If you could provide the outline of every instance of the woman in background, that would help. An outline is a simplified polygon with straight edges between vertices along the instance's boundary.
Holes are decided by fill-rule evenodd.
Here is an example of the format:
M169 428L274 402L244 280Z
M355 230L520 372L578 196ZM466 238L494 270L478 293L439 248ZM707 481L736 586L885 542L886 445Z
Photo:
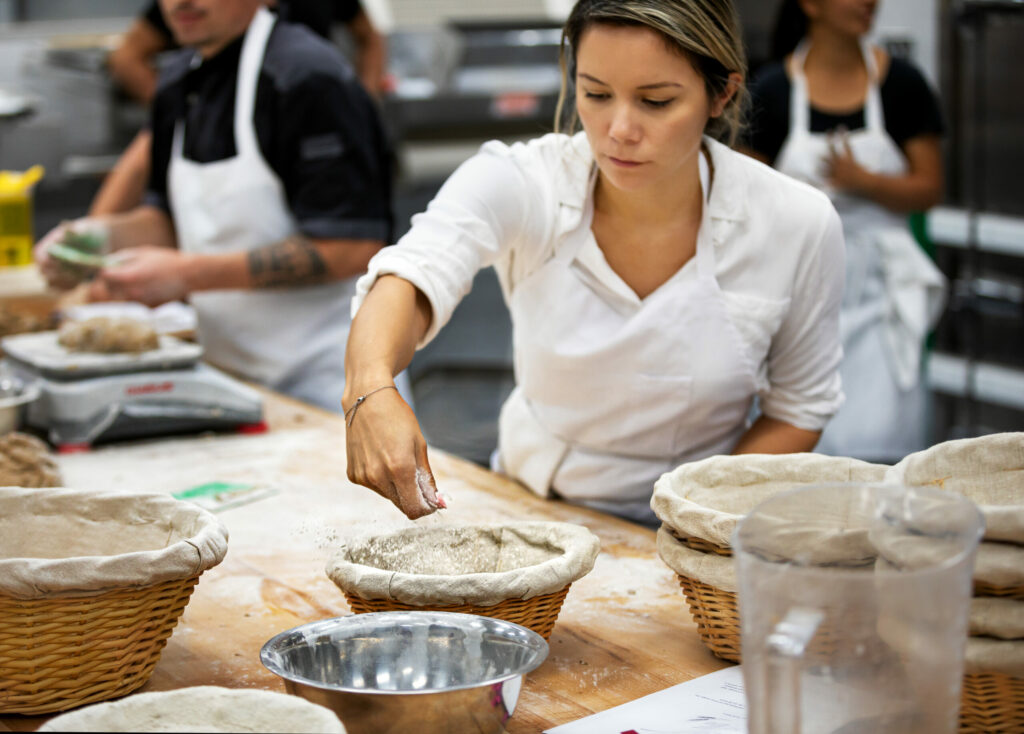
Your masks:
M925 210L940 201L943 183L940 147L942 127L937 100L918 70L905 60L893 58L867 41L877 7L877 0L783 0L773 41L778 61L761 68L751 86L752 110L748 152L785 173L828 192L843 221L847 266L841 321L844 356L841 370L846 403L824 431L818 451L885 463L927 446L927 390L920 377L923 342L942 305L944 278L911 237L906 220L907 213Z

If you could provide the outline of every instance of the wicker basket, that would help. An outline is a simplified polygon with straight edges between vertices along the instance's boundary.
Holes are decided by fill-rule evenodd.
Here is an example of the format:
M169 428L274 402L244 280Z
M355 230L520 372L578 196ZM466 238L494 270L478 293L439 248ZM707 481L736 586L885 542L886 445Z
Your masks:
M526 599L511 599L492 606L463 605L457 606L417 606L395 602L391 600L366 600L345 591L345 596L353 612L359 614L364 613L390 611L431 611L465 613L495 618L521 625L539 633L545 640L549 639L562 605L571 585L567 585L559 591Z
M199 576L146 587L112 591L96 596L30 600L20 600L0 595L0 713L37 714L50 713L127 694L141 687L151 675L165 644L184 609Z
M571 584L591 570L599 550L598 538L581 526L552 522L513 522L500 525L461 526L457 528L407 528L390 533L351 540L340 548L328 564L326 572L343 593L354 613L394 611L432 611L466 613L501 619L527 627L548 640Z
M214 516L199 507L156 493L1 487L0 516L4 534L0 539L0 714L47 714L124 695L141 687L148 680L202 573L222 561L227 548L227 530Z

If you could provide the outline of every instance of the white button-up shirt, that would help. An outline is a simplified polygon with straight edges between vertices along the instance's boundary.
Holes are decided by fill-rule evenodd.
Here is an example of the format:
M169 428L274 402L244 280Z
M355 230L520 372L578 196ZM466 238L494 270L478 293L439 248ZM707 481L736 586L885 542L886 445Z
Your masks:
M707 205L715 257L715 275L729 317L755 370L760 411L765 415L807 430L821 430L842 402L838 365L842 355L837 321L844 277L844 255L841 223L827 196L715 141L706 139L715 173ZM507 302L518 284L552 258L557 242L581 226L590 226L582 215L593 196L594 160L584 133L572 137L552 133L524 144L487 143L452 174L425 212L413 217L411 230L395 245L378 252L357 285L354 313L379 275L393 274L412 282L429 300L434 315L423 343L429 342L447 322L461 298L469 292L478 269L494 266ZM610 267L592 236L576 258L586 267L596 291L619 314L641 307L641 300ZM521 318L516 309L530 309L530 302L518 299L510 318ZM694 269L684 268L676 277L696 277ZM601 329L590 324L586 332L600 335Z

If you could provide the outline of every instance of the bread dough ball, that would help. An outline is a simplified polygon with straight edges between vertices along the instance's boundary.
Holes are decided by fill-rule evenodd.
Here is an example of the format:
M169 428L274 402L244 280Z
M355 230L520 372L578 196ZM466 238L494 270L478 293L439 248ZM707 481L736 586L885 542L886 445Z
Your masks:
M231 689L214 686L201 686L168 691L136 694L117 701L97 704L61 715L45 723L38 731L121 732L296 732L331 734L345 734L345 728L334 713L327 708L288 694L251 689Z
M33 436L16 432L0 436L0 486L11 486L31 488L58 487L62 485L61 475L47 444Z
M64 325L59 332L58 343L70 351L83 352L116 353L139 353L157 349L159 345L159 337L153 328L149 325L134 319L105 317L96 317L85 320L73 322Z

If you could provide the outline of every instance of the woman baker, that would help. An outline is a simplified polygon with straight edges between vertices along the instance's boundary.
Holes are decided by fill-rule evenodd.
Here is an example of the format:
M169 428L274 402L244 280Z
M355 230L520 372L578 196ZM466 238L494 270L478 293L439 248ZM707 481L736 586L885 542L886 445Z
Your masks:
M562 49L563 86L558 118L570 117L567 129L512 147L493 141L460 166L398 244L377 254L357 286L354 321L348 345L346 392L348 476L391 500L412 519L438 508L424 439L413 413L393 388L393 378L445 324L480 268L495 266L513 322L516 387L501 410L495 467L537 492L644 522L654 521L649 502L656 478L679 464L716 454L797 452L812 450L824 425L841 404L838 316L844 269L841 224L827 196L729 148L739 129L745 62L734 8L729 0L579 0L566 20Z

